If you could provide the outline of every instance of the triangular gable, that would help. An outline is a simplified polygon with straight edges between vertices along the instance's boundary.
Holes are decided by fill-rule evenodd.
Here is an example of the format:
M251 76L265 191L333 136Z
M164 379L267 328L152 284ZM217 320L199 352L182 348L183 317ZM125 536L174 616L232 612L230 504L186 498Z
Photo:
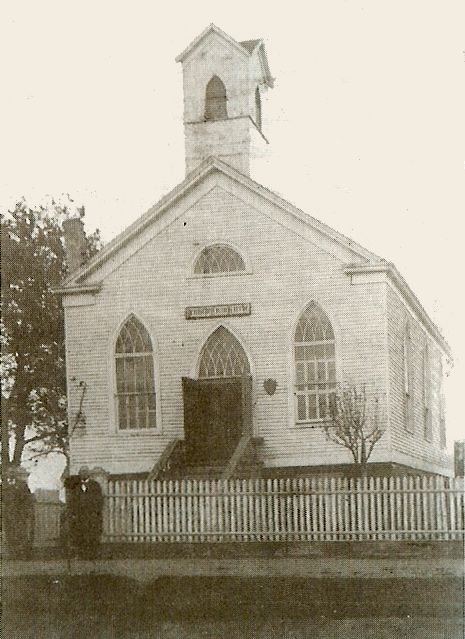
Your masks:
M247 57L254 55L257 51L262 68L265 82L272 88L273 86L273 79L271 75L264 45L263 40L259 39L239 42L234 39L212 23L187 46L175 59L176 62L183 62L203 41L209 35L214 33L230 45L239 53Z
M128 259L140 249L143 232L151 225L162 221L166 213L167 225L177 204L183 202L189 208L201 197L219 184L214 180L215 173L229 178L230 183L240 185L249 193L248 204L258 210L275 208L281 214L289 229L308 229L309 233L298 233L309 241L324 247L334 247L329 252L336 254L335 248L340 247L339 258L343 254L348 257L344 269L348 275L361 272L383 272L418 316L450 358L450 348L439 330L426 312L415 295L393 264L371 252L352 240L294 206L272 191L262 186L215 157L210 157L189 174L182 182L104 247L83 267L70 275L56 292L62 294L90 293L95 294L100 290L102 282L86 279L110 260L116 261L120 251L123 260ZM319 237L319 241L309 238L314 232ZM263 202L268 202L273 207L262 207ZM239 193L234 193L235 197L240 197ZM251 203L255 199L256 204Z
M249 56L250 52L238 42L215 25L212 23L203 30L175 59L176 62L183 62L201 43L212 32L231 45L240 53L245 56Z
M292 218L299 220L346 249L356 262L358 257L362 263L379 263L382 259L355 242L294 206L273 192L216 158L210 157L191 173L176 187L134 222L130 226L102 248L100 252L86 264L67 278L64 283L64 287L75 287L84 282L87 276L94 272L102 264L113 256L146 228L157 221L168 209L198 186L210 175L216 172L222 173L262 198L275 205Z

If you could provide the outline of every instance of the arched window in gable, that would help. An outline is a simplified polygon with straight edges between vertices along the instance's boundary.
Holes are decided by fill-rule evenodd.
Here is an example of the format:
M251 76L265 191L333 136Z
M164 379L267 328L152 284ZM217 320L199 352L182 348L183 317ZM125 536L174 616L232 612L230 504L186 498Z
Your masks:
M210 335L201 352L199 364L199 378L242 377L250 374L250 365L246 354L242 346L233 334L224 327L221 326Z
M335 359L335 342L334 333L329 319L322 309L315 302L311 302L299 318L294 338L296 416L297 422L302 423L325 419L329 414L329 406L335 392L336 386Z
M227 274L246 270L245 262L241 256L230 246L221 244L216 244L204 248L196 260L194 267L194 274L202 275L219 274Z
M144 429L156 427L156 399L154 373L154 366L152 342L147 330L135 316L131 315L121 329L116 342L115 352L116 386L118 421L119 428L123 430Z
M225 119L228 117L227 112L227 98L225 85L219 77L215 75L211 78L206 87L205 110L205 120L216 120Z
M255 102L256 122L257 126L261 131L262 127L262 113L261 100L260 91L259 87L256 87L255 96Z

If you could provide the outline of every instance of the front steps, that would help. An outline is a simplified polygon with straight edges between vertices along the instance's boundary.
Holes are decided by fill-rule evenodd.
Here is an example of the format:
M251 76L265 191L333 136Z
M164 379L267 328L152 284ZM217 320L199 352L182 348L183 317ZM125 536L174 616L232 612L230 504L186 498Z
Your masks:
M168 444L164 453L149 475L149 479L221 479L246 478L258 478L262 476L263 463L260 459L259 448L263 441L262 438L253 437L249 435L243 435L239 441L231 457L220 462L204 463L191 463L184 442L180 440L174 440Z

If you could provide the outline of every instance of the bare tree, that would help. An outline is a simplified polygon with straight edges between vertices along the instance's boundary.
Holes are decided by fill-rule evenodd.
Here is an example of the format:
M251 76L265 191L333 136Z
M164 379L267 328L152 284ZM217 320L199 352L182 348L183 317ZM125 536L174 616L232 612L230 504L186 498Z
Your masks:
M367 394L365 385L360 387L352 386L346 386L335 392L331 399L329 407L329 419L323 423L323 429L328 439L349 450L360 475L365 475L367 463L376 445L384 434L384 429L380 417L380 404L378 395Z

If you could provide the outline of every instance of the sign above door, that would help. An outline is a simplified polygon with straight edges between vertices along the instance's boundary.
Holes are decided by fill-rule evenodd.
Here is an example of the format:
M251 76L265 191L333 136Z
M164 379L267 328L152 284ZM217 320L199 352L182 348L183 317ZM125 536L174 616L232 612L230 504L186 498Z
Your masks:
M241 316L246 316L251 314L251 303L233 303L231 304L226 304L206 306L201 306L187 307L185 310L185 319L190 320L211 318Z

